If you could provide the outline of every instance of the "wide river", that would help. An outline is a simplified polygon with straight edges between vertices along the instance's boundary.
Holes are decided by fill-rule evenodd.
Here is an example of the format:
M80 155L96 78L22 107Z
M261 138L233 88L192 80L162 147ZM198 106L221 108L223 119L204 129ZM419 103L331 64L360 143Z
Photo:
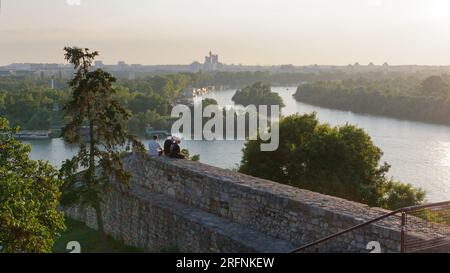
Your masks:
M392 166L389 175L398 180L409 183L422 188L427 192L427 201L434 202L450 200L450 127L416 122L406 121L376 116L356 114L345 111L328 109L297 102L292 96L297 87L276 87L272 90L279 93L287 106L282 110L284 116L296 113L309 113L315 111L321 122L326 122L332 125L341 125L347 123L356 125L366 130L372 138L375 144L383 150L384 154L383 161L387 162ZM191 154L200 154L200 162L224 168L235 168L240 161L242 156L243 141L183 141L182 148L188 148ZM42 159L47 160L58 167L62 161L72 156L76 151L75 147L65 145L63 141L59 139L40 141L28 141L32 146L31 158L36 159ZM232 96L236 90L227 90L210 93L198 99L207 97L217 100L220 106L233 105Z

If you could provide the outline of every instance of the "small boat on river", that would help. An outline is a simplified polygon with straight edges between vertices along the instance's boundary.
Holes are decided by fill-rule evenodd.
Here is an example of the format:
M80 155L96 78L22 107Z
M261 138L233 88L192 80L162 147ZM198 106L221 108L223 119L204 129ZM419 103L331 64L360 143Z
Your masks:
M41 140L50 139L50 135L52 133L49 131L21 131L14 135L14 139L15 138L19 140Z

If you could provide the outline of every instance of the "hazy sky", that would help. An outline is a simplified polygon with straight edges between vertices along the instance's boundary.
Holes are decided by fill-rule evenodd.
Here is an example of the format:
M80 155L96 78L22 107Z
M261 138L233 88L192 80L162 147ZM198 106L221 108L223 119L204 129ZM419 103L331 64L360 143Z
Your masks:
M209 50L218 53L222 62L230 64L285 64L290 63L299 65L318 64L347 64L357 62L364 64L371 62L380 64L386 61L392 64L450 64L450 0L0 0L2 4L0 19L0 65L15 62L63 62L62 48L66 45L76 45L101 51L101 59L108 63L114 63L121 60L131 63L156 64L186 64L195 60L202 61Z

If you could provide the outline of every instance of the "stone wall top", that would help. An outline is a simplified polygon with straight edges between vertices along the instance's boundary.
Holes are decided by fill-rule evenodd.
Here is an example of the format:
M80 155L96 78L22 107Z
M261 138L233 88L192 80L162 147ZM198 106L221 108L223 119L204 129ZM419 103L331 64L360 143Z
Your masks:
M197 162L186 160L173 159L166 157L160 157L154 158L146 156L144 164L156 164L163 168L169 168L189 175L196 176L207 177L209 182L215 181L215 182L228 185L250 194L269 196L275 202L288 203L292 206L315 208L335 214L339 214L343 217L348 217L357 222L364 222L390 212L389 210L378 208L332 196L326 195L263 179L247 175L230 170L220 168ZM391 218L380 222L378 224L386 227L390 227L394 226L398 229L399 220L395 218Z

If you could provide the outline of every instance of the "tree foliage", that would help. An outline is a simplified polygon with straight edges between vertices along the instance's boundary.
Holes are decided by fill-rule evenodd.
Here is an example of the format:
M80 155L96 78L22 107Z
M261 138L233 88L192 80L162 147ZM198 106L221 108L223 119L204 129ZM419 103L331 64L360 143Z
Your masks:
M432 76L421 82L413 78L404 79L400 78L378 81L364 79L318 82L299 86L294 96L299 101L320 106L325 107L375 115L380 115L403 119L446 124L450 126L450 85L444 81L441 77Z
M65 47L65 59L75 66L76 74L69 84L73 91L71 100L65 105L64 109L68 122L63 129L63 134L67 142L80 145L78 154L70 160L65 161L61 170L61 174L65 179L63 203L67 205L76 203L94 208L96 212L99 231L103 234L103 226L101 206L102 200L101 193L110 188L110 181L114 179L125 184L129 181L130 174L124 170L120 154L124 150L145 151L143 145L132 135L127 132L126 123L131 114L124 108L119 103L115 98L115 90L112 85L116 80L112 75L100 69L91 70L91 64L99 52L91 52L87 49ZM87 129L87 133L83 133L83 129Z
M276 93L272 92L270 84L265 84L261 82L257 82L250 86L247 86L241 90L237 90L235 94L231 99L236 103L244 106L253 105L269 105L267 106L275 105L279 105L281 108L285 106L281 97Z
M385 178L390 167L387 163L381 164L382 151L374 145L369 136L361 129L351 125L346 125L338 127L331 127L327 124L320 124L315 114L303 115L296 114L282 119L280 123L280 145L277 151L271 152L260 152L261 140L246 142L240 172L293 186L364 203L369 205L393 209L404 206L418 204L424 200L424 192L409 185L404 185Z
M62 113L59 108L67 98L66 93L61 90L52 90L48 88L31 84L30 84L22 89L7 91L0 91L0 114L8 119L15 126L19 126L24 129L29 130L47 130L51 128L51 125L60 124L62 121Z
M147 76L143 75L132 80L121 78L114 84L115 91L114 98L134 115L155 111L161 116L161 122L169 116L171 107L186 87L203 87L211 85L239 88L251 85L256 82L263 82L279 85L291 86L307 82L307 85L302 85L296 96L297 100L326 107L365 113L390 116L400 118L450 124L449 117L448 87L450 83L450 76L441 71L424 71L415 73L385 72L347 72L336 70L337 71L275 73L267 71L245 72L183 73ZM16 76L16 77L0 77L0 115L7 117L12 125L28 130L45 130L63 125L63 113L60 106L66 104L70 94L68 85L61 79L54 79L56 89L49 89L49 79ZM136 128L136 133L143 134L146 127ZM440 72L440 76L432 75ZM149 124L149 120L141 124Z
M443 80L440 76L431 76L429 77L428 77L421 83L422 93L426 95L436 96L440 96L444 98L447 98L450 94L450 85Z
M0 252L51 252L54 242L65 228L63 214L57 210L62 182L58 177L58 172L46 162L29 160L29 154L32 148L14 139L13 135L17 132L17 128L11 129L6 119L0 117Z

